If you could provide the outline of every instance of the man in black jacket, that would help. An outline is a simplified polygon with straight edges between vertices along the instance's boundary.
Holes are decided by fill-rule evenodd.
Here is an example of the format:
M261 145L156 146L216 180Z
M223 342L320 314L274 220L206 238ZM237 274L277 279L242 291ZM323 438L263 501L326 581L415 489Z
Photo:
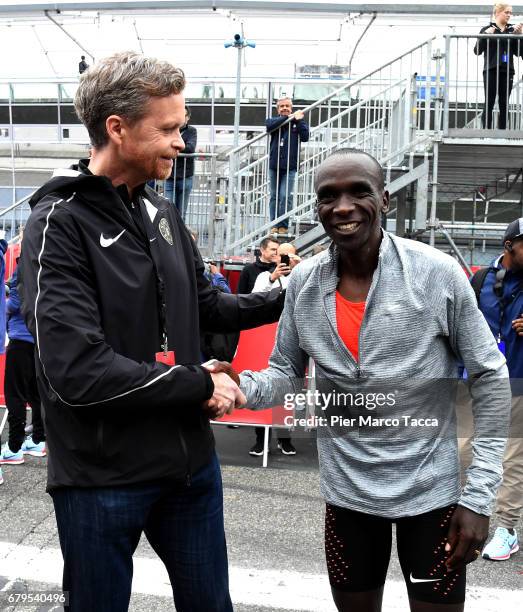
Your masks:
M246 264L241 272L238 284L238 293L242 294L251 293L257 278L259 274L265 271L272 272L276 266L278 259L278 250L279 242L268 235L260 243L260 254L253 263Z
M53 499L64 562L63 588L69 592L69 610L76 612L122 612L128 609L132 577L132 556L143 531L169 571L177 612L230 612L221 477L208 418L219 417L244 401L230 366L206 367L200 366L199 329L222 332L244 329L277 320L282 308L282 294L232 296L213 289L205 277L203 262L176 208L145 185L148 179L164 180L171 172L173 160L185 147L179 132L184 123L184 73L170 64L127 52L104 59L82 75L74 105L91 138L92 157L53 177L31 200L32 212L26 227L20 265L22 310L37 347L37 374L45 417L49 453L48 489Z

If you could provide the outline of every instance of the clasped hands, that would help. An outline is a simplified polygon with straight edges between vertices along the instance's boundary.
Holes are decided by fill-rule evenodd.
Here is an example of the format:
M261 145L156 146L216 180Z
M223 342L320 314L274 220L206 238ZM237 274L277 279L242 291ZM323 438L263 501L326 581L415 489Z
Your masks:
M212 397L203 404L203 409L211 419L215 419L231 413L235 408L239 408L246 403L246 398L239 388L240 380L238 374L227 361L212 360L203 364L203 367L209 371L214 384L214 389Z

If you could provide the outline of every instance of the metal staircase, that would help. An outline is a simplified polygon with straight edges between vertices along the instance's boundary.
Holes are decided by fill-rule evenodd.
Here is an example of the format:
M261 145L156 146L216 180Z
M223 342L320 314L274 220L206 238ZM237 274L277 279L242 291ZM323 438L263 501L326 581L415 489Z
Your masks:
M231 151L229 155L229 219L224 250L228 253L240 253L269 233L272 226L287 218L295 236L301 225L315 223L315 198L313 184L316 169L328 155L339 148L348 147L364 150L375 156L386 168L388 188L392 195L412 183L417 182L417 206L416 229L424 228L428 185L428 166L425 159L435 132L440 127L442 99L440 95L441 71L441 56L433 51L431 39L359 79L349 83L304 109L306 120L310 127L309 142L301 144L301 154L292 204L284 215L269 222L268 142L271 137L280 137L280 133L290 128L290 119L277 129L278 134L262 134ZM428 73L437 75L436 87L427 87L418 75ZM299 236L297 245L308 243L317 230L310 229L313 234Z
M309 141L302 143L294 190L290 184L285 214L269 221L269 139L290 130L290 120L277 129L279 133L261 133L233 149L196 154L197 175L185 222L199 231L199 247L204 254L215 257L243 254L257 245L278 221L289 220L289 234L284 238L294 240L301 253L306 253L316 243L326 239L316 217L313 183L316 169L330 153L344 146L361 149L375 156L384 167L386 184L391 195L392 209L385 221L389 231L423 240L442 248L450 248L460 258L459 248L469 252L469 263L474 263L478 255L489 257L488 248L499 249L499 240L507 223L523 213L523 71L516 61L515 84L508 104L507 129L482 129L484 96L482 75L483 59L472 53L477 36L451 35L440 41L430 39L357 80L348 82L304 109L305 118L310 128ZM7 230L9 238L14 239L28 215L27 196L0 212L0 226ZM500 111L495 106L493 116L495 125ZM497 41L496 35L482 35ZM13 169L16 150L12 149Z
M354 147L373 154L385 168L387 188L396 204L388 226L401 235L415 236L439 247L441 237L459 259L464 259L453 236L457 236L460 247L475 249L478 232L482 235L481 245L497 245L506 222L489 223L489 199L496 196L500 184L520 184L523 173L523 133L522 129L523 87L520 68L516 64L516 78L508 109L508 129L481 129L483 106L482 58L471 54L477 37L452 35L436 45L435 39L429 40L363 77L347 84L305 109L305 118L310 126L310 141L302 144L293 202L281 217L269 221L268 145L271 134L263 134L229 152L228 221L224 253L242 253L255 245L282 219L289 220L290 236L302 253L326 237L315 218L314 174L320 163L332 152L341 147ZM487 194L483 218L479 218L474 208L470 206L470 223L461 224L459 231L454 232L454 212L448 216L449 205L453 212L457 201L477 194ZM511 212L506 212L507 221L523 214L523 207L512 206ZM494 107L494 125L500 112ZM410 199L412 205L406 210L406 199ZM279 131L290 128L288 121ZM438 217L438 209L443 215L443 223Z

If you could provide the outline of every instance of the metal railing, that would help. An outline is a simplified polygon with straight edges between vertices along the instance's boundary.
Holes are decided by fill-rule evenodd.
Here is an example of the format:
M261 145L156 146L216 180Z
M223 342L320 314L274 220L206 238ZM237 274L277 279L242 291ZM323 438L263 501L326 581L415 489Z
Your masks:
M347 84L304 109L305 117L299 121L289 118L266 134L261 134L229 152L229 182L228 195L229 209L226 245L227 252L236 253L257 242L274 227L292 228L293 234L297 225L314 221L314 195L313 182L316 169L329 153L343 147L359 148L375 156L387 169L387 180L391 179L391 169L402 162L411 152L422 150L435 130L440 130L441 112L442 58L439 53L433 54L431 39L354 82ZM304 138L303 121L308 125L308 138ZM281 183L281 196L275 192L275 186Z
M500 139L522 136L523 75L518 58L523 37L508 35L452 35L445 38L445 55L436 50L433 39L419 45L376 70L329 93L303 109L309 137L304 139L295 123L289 118L270 132L250 133L249 139L236 148L225 152L217 147L210 152L182 156L174 163L183 165L184 186L179 199L185 200L184 221L198 233L198 243L205 256L243 253L278 225L289 228L288 233L297 236L316 223L315 215L314 176L319 165L330 153L342 147L354 147L371 153L385 166L387 185L394 185L398 166L406 167L399 189L404 188L415 180L424 180L424 190L416 188L415 230L424 231L428 216L433 238L436 231L436 208L438 176L438 144L441 135L480 135ZM28 215L27 197L1 212L3 227L14 236ZM492 69L493 75L483 81L483 63L492 56L503 59L503 49L507 50L507 68L511 57L514 67L513 87L503 82L499 65ZM266 116L271 115L270 100L294 90L264 84L262 102ZM275 198L271 215L271 140L278 162L273 168L272 181L283 185L280 208ZM483 93L491 85L499 98L504 85L508 104L488 104ZM11 132L10 149L3 147L13 166L13 194L15 194L15 163L19 157ZM486 46L482 54L476 55L473 47L484 39ZM413 161L417 153L425 155L425 169ZM72 92L57 94L61 102L72 100ZM194 173L190 177L186 166L190 158L194 158ZM296 166L291 149L294 137L296 141ZM213 83L208 92L214 105L215 87ZM429 193L432 199L430 215L426 213ZM491 120L491 130L483 129L483 116L486 126ZM430 151L430 187L427 155ZM158 190L163 193L164 185L158 183ZM17 172L29 169L21 165Z
M158 190L177 208L185 222L197 238L197 243L204 256L223 252L223 245L225 210L224 161L218 161L216 154L205 153L185 154L181 153L174 161L172 178L162 181L157 181Z
M523 137L521 115L522 111L523 93L522 85L523 65L520 59L523 53L523 36L508 34L483 34L479 35L449 35L445 37L445 73L444 136L476 136L504 138Z
M29 201L33 193L31 193L20 199L10 206L0 211L0 222L2 229L5 233L5 239L9 243L16 239L25 225L30 213Z

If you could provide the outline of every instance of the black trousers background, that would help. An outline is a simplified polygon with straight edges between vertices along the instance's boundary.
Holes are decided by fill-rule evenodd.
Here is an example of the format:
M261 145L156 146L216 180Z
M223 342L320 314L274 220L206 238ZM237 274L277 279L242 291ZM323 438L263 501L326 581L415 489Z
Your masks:
M45 440L45 436L41 412L41 404L36 382L35 359L35 344L20 340L11 340L6 348L5 377L4 390L8 415L9 432L8 441L9 447L12 452L18 452L25 438L26 412L26 404L30 405L32 410L33 440L36 444Z
M499 115L499 129L506 129L507 125L508 111L508 101L512 90L513 82L513 75L504 70L496 70L493 69L483 72L483 76L485 92L485 104L482 116L482 126L487 129L492 129L493 109L496 98L498 95Z
M264 439L264 435L265 429L264 427L255 427L255 431L256 437L257 442L263 443ZM279 430L278 436L278 440L281 441L286 440L290 440L291 436L284 430ZM269 441L271 438L271 429L269 432Z

